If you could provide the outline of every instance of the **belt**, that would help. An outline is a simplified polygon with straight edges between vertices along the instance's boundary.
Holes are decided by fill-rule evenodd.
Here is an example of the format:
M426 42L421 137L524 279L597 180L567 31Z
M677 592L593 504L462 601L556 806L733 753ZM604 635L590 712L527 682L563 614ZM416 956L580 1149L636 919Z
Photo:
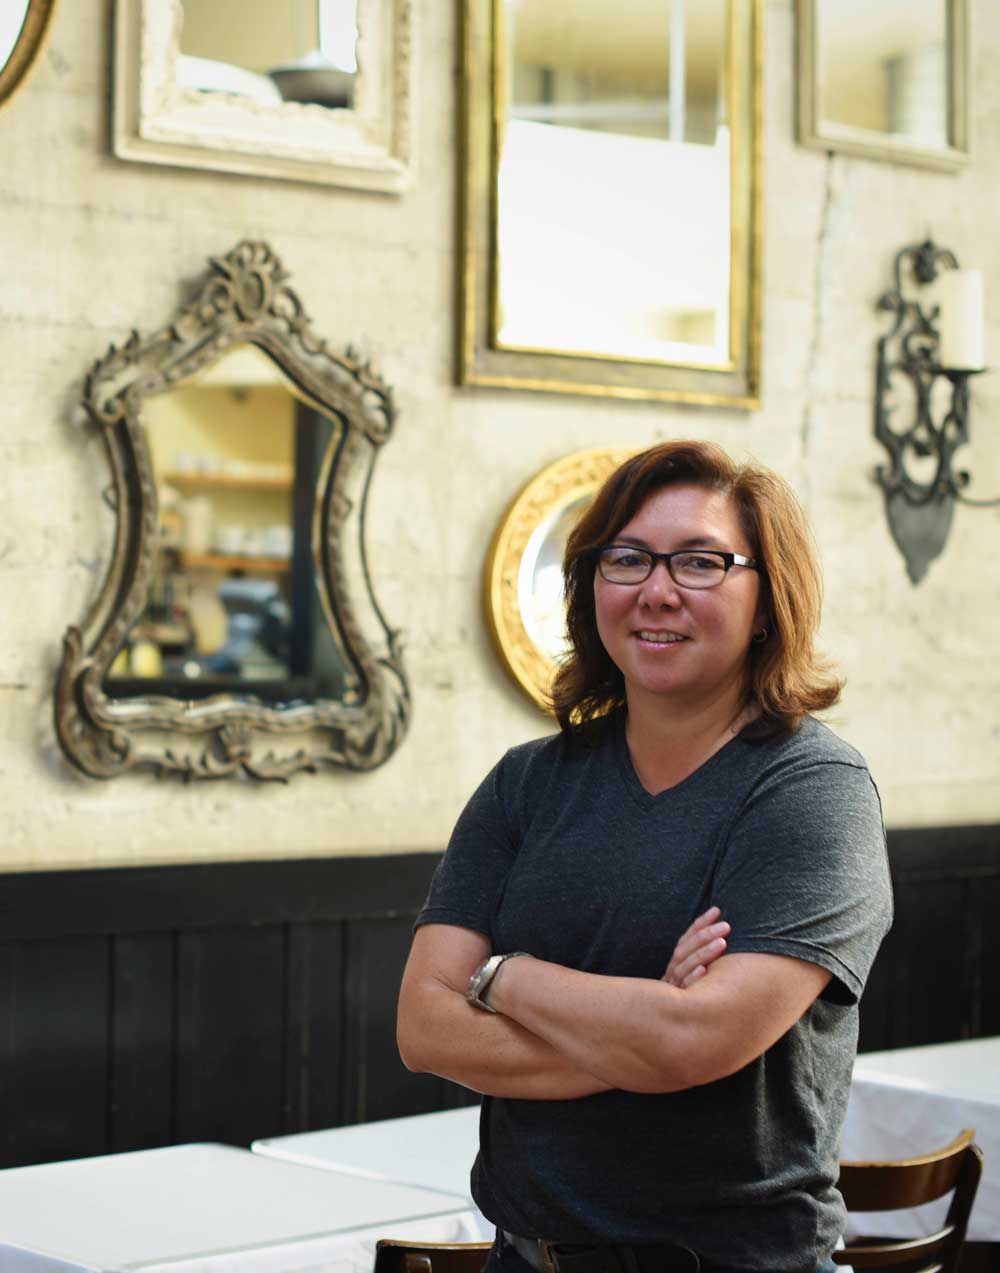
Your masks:
M501 1231L502 1240L538 1273L699 1273L701 1266L699 1258L693 1250L680 1244L630 1245L594 1245L555 1243L540 1239L526 1238Z

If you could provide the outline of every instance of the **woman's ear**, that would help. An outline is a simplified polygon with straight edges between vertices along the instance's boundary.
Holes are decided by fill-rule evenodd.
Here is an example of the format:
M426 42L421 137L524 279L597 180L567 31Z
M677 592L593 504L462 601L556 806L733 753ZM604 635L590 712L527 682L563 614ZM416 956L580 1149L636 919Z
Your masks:
M769 583L765 578L761 577L761 585L759 591L758 600L753 623L753 630L755 634L765 628L769 633L774 627L772 601Z

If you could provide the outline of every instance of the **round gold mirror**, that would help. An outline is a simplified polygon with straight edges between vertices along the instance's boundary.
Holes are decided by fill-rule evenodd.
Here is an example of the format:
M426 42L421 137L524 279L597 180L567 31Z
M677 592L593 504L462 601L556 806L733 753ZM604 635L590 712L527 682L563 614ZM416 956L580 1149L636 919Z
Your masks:
M565 646L565 616L562 573L562 563L567 537L607 476L634 451L628 448L600 448L569 454L542 470L517 496L496 532L487 563L485 580L487 613L500 656L515 680L543 710L548 710L547 698L554 672Z
M4 105L22 84L40 52L50 26L57 0L8 0L0 9L0 108Z

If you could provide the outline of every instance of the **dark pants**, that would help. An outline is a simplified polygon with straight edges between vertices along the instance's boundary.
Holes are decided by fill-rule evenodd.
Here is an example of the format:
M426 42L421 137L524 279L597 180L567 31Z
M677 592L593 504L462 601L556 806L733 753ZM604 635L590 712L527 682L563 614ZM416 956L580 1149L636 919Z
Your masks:
M531 1266L511 1247L502 1242L495 1242L488 1256L483 1273L535 1273ZM840 1268L828 1259L817 1269L804 1269L801 1273L841 1273ZM734 1269L725 1271L725 1273L742 1273Z

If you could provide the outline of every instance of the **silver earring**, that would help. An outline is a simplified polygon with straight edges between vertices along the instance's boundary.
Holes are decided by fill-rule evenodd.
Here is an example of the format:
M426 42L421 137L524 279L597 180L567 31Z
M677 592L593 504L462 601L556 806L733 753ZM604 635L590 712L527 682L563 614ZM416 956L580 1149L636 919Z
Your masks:
M763 644L768 638L769 633L767 627L765 626L758 632L754 634L752 639L754 644Z

